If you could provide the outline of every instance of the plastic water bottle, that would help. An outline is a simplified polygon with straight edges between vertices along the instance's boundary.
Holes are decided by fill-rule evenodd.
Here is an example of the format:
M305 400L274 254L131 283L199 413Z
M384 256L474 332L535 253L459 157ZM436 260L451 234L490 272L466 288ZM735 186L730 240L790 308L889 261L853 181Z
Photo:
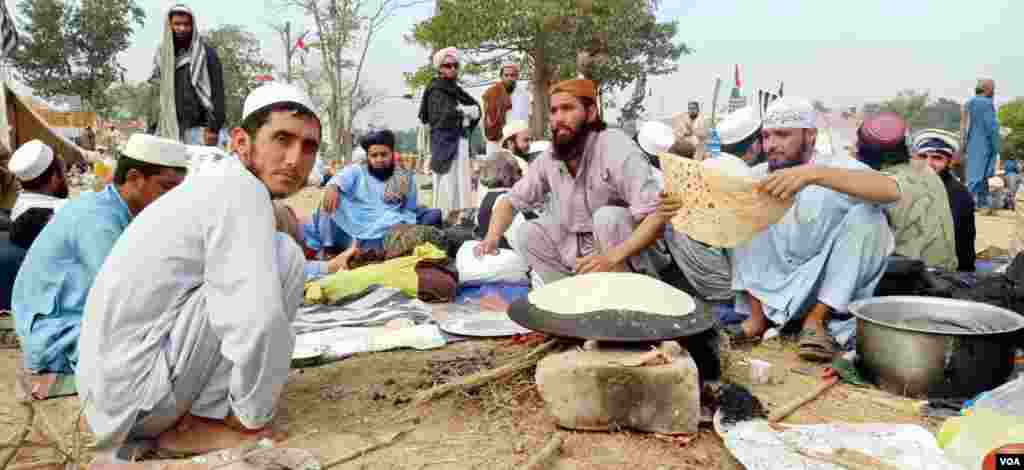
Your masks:
M709 136L707 141L705 145L707 154L709 154L711 158L718 157L721 152L721 145L719 136L716 128L712 128L709 132Z

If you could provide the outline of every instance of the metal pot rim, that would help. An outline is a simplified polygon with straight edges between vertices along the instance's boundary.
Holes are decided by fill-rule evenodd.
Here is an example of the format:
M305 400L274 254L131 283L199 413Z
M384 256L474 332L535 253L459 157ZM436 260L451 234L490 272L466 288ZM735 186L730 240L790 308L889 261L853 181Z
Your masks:
M987 336L1018 332L1024 329L1024 316L1004 308L978 302L963 300L936 297L916 296L880 296L855 301L849 304L848 311L859 320L897 330L934 335L951 336ZM956 306L968 308L988 310L1013 319L1018 325L1014 328L997 331L975 332L959 332L955 333L931 331L894 324L866 316L859 311L863 308L892 302L913 302L923 304L950 306Z

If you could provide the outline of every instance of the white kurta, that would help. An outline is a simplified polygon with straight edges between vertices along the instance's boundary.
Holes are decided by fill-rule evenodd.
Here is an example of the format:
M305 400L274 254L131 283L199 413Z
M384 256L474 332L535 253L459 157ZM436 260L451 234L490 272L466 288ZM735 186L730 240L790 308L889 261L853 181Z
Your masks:
M175 416L186 412L221 419L230 411L248 428L262 427L270 421L288 374L294 341L291 323L302 300L303 257L297 244L276 232L269 192L237 159L226 159L159 198L136 217L112 249L87 298L80 342L79 388L88 420L101 447L118 446L137 437L152 437L173 424Z
M461 137L457 154L447 174L442 175L435 173L433 177L433 208L441 209L443 219L452 211L473 207L471 164L469 158L469 144L467 139Z
M10 219L14 221L27 210L33 208L44 208L53 209L56 213L68 200L55 197L50 195L29 191L20 192L12 209Z

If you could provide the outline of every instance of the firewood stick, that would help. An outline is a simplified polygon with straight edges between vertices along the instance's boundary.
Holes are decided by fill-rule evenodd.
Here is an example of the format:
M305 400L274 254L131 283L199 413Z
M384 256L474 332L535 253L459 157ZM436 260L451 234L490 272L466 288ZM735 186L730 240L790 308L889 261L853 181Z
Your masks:
M473 388L509 376L533 366L541 359L544 354L552 349L559 343L559 339L551 339L531 351L522 359L500 367L472 374L461 379L436 386L417 394L413 404L415 406L429 401L461 388Z
M551 436L539 452L534 455L526 464L525 470L542 470L547 468L552 464L554 459L559 452L564 441L564 436L562 432L557 432Z
M339 464L347 462L384 447L391 445L400 437L414 430L416 427L410 427L396 432L387 438L370 445L364 447L339 458L332 460L322 466L322 470L326 470Z
M784 419L798 409L816 398L838 382L838 378L829 378L810 393L784 405L775 411L769 416L768 421L772 423L776 423Z

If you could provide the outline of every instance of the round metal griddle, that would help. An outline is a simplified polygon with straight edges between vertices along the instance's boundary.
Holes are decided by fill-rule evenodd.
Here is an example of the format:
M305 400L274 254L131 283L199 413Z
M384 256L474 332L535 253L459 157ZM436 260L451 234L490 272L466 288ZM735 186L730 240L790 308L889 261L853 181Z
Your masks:
M518 324L535 331L560 337L615 342L649 342L671 340L693 336L705 332L714 326L715 320L707 304L695 298L696 310L684 316L667 316L635 311L617 310L610 310L578 315L560 315L545 311L531 304L526 296L512 303L509 309L509 317Z

